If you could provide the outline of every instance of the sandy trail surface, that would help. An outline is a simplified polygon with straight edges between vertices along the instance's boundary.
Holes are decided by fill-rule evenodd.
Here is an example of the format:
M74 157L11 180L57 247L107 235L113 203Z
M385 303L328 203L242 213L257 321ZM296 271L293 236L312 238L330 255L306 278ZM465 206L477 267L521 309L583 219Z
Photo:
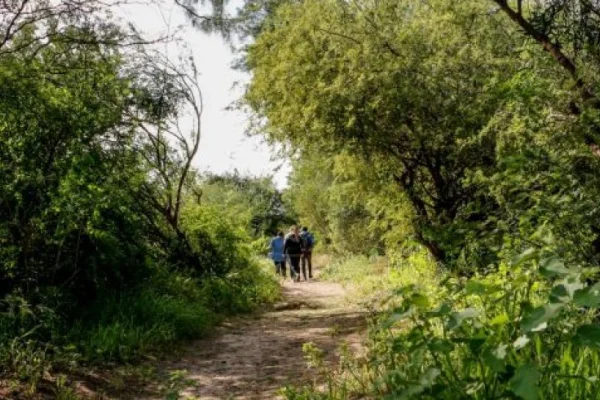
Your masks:
M318 281L294 283L287 281L283 284L283 300L268 311L251 317L236 318L221 325L211 337L193 342L181 353L181 357L165 362L160 368L167 374L177 371L185 371L185 382L179 393L182 399L277 399L281 388L287 385L302 385L320 381L315 371L308 368L302 349L304 343L312 342L324 351L327 362L333 363L337 362L340 345L345 342L351 349L358 349L365 326L365 313L345 300L346 293L342 286L334 283ZM160 396L149 395L144 399L165 399L164 394Z

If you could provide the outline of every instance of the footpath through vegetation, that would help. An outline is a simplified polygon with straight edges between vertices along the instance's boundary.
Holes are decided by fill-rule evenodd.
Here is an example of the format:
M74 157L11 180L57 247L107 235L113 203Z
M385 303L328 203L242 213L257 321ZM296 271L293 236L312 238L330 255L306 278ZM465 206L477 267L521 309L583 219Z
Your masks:
M346 291L340 284L319 280L308 283L304 282L297 283L285 282L283 286L283 300L275 305L272 310L254 316L237 318L223 324L211 337L194 342L182 352L181 358L173 359L162 366L163 374L183 377L176 393L183 399L268 399L281 398L282 387L319 384L324 383L318 371L311 367L305 358L305 354L314 345L322 353L324 364L333 366L339 358L340 346L346 345L351 350L358 350L365 327L366 314L357 307L348 303L345 298ZM161 394L144 397L148 399L165 399L164 390L157 390Z
M399 399L472 400L600 399L600 0L376 0L241 1L232 14L221 0L173 0L199 30L217 32L239 44L236 65L251 75L236 106L250 114L248 132L272 144L292 165L287 189L279 190L272 177L201 173L197 168L204 123L204 103L195 59L207 51L183 46L177 58L158 50L157 43L121 19L114 7L128 1L94 0L77 1L15 0L0 2L0 398L72 400L79 397L79 381L94 381L89 391L112 399L142 387L133 398L231 396L268 398L289 382L282 395L291 400ZM274 233L298 223L310 227L320 252L337 256L325 273L328 279L354 289L353 300L368 295L375 317L358 358L342 351L339 364L330 364L334 344L345 340L356 320L340 302L341 288L323 283L284 287L287 304L257 318L241 318L276 302L282 294L271 263L263 261ZM167 365L155 360L194 340L202 340ZM312 386L313 374L304 368L302 355L325 378ZM217 336L205 339L219 325Z

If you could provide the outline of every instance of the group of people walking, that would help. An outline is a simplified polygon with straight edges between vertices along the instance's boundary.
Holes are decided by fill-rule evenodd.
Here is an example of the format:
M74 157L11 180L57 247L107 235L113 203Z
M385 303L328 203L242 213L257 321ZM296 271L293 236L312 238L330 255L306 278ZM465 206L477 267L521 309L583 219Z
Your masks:
M276 272L283 277L286 278L286 265L290 264L290 277L296 282L300 281L300 269L302 269L302 275L305 281L312 279L312 252L315 242L313 235L310 233L307 227L303 227L301 231L295 225L290 228L290 232L286 235L281 231L271 241L271 256L275 264Z

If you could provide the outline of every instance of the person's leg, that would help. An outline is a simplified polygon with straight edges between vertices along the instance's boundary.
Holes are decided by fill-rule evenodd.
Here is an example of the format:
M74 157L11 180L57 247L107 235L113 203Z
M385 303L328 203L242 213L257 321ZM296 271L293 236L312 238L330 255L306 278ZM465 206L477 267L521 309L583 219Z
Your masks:
M279 262L274 260L275 270L276 274L278 275L280 272L280 266Z
M281 263L281 270L283 278L286 278L286 265L285 258Z
M293 281L295 277L294 265L293 267L293 265L292 258L288 256L287 255L287 260L290 267L290 276Z
M306 254L303 254L301 257L301 264L302 274L304 278L305 282L306 280L307 282L306 260Z
M293 267L295 276L295 280L298 282L300 279L300 257L298 256L292 256L291 258L291 262Z
M313 278L312 269L312 251L310 251L306 253L306 255L308 266L309 278L311 279Z

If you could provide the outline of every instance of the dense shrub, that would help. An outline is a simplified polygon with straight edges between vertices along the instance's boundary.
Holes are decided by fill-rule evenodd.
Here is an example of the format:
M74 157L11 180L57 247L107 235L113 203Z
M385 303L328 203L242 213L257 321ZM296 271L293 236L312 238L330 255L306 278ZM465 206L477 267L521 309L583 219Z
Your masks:
M596 315L600 302L598 284L587 284L586 278L595 273L595 269L567 266L552 251L554 243L547 242L547 247L528 249L509 263L504 263L495 272L467 279L448 276L440 280L421 274L417 280L412 279L410 271L404 270L411 284L390 289L389 302L371 329L364 356L358 357L347 354L343 356L340 369L334 372L319 364L318 353L309 348L307 355L329 377L326 392L316 388L286 389L287 399L401 398L412 399L468 399L523 398L580 399L595 398L598 387L597 377L600 372L600 338ZM361 285L362 281L355 276L348 280Z

